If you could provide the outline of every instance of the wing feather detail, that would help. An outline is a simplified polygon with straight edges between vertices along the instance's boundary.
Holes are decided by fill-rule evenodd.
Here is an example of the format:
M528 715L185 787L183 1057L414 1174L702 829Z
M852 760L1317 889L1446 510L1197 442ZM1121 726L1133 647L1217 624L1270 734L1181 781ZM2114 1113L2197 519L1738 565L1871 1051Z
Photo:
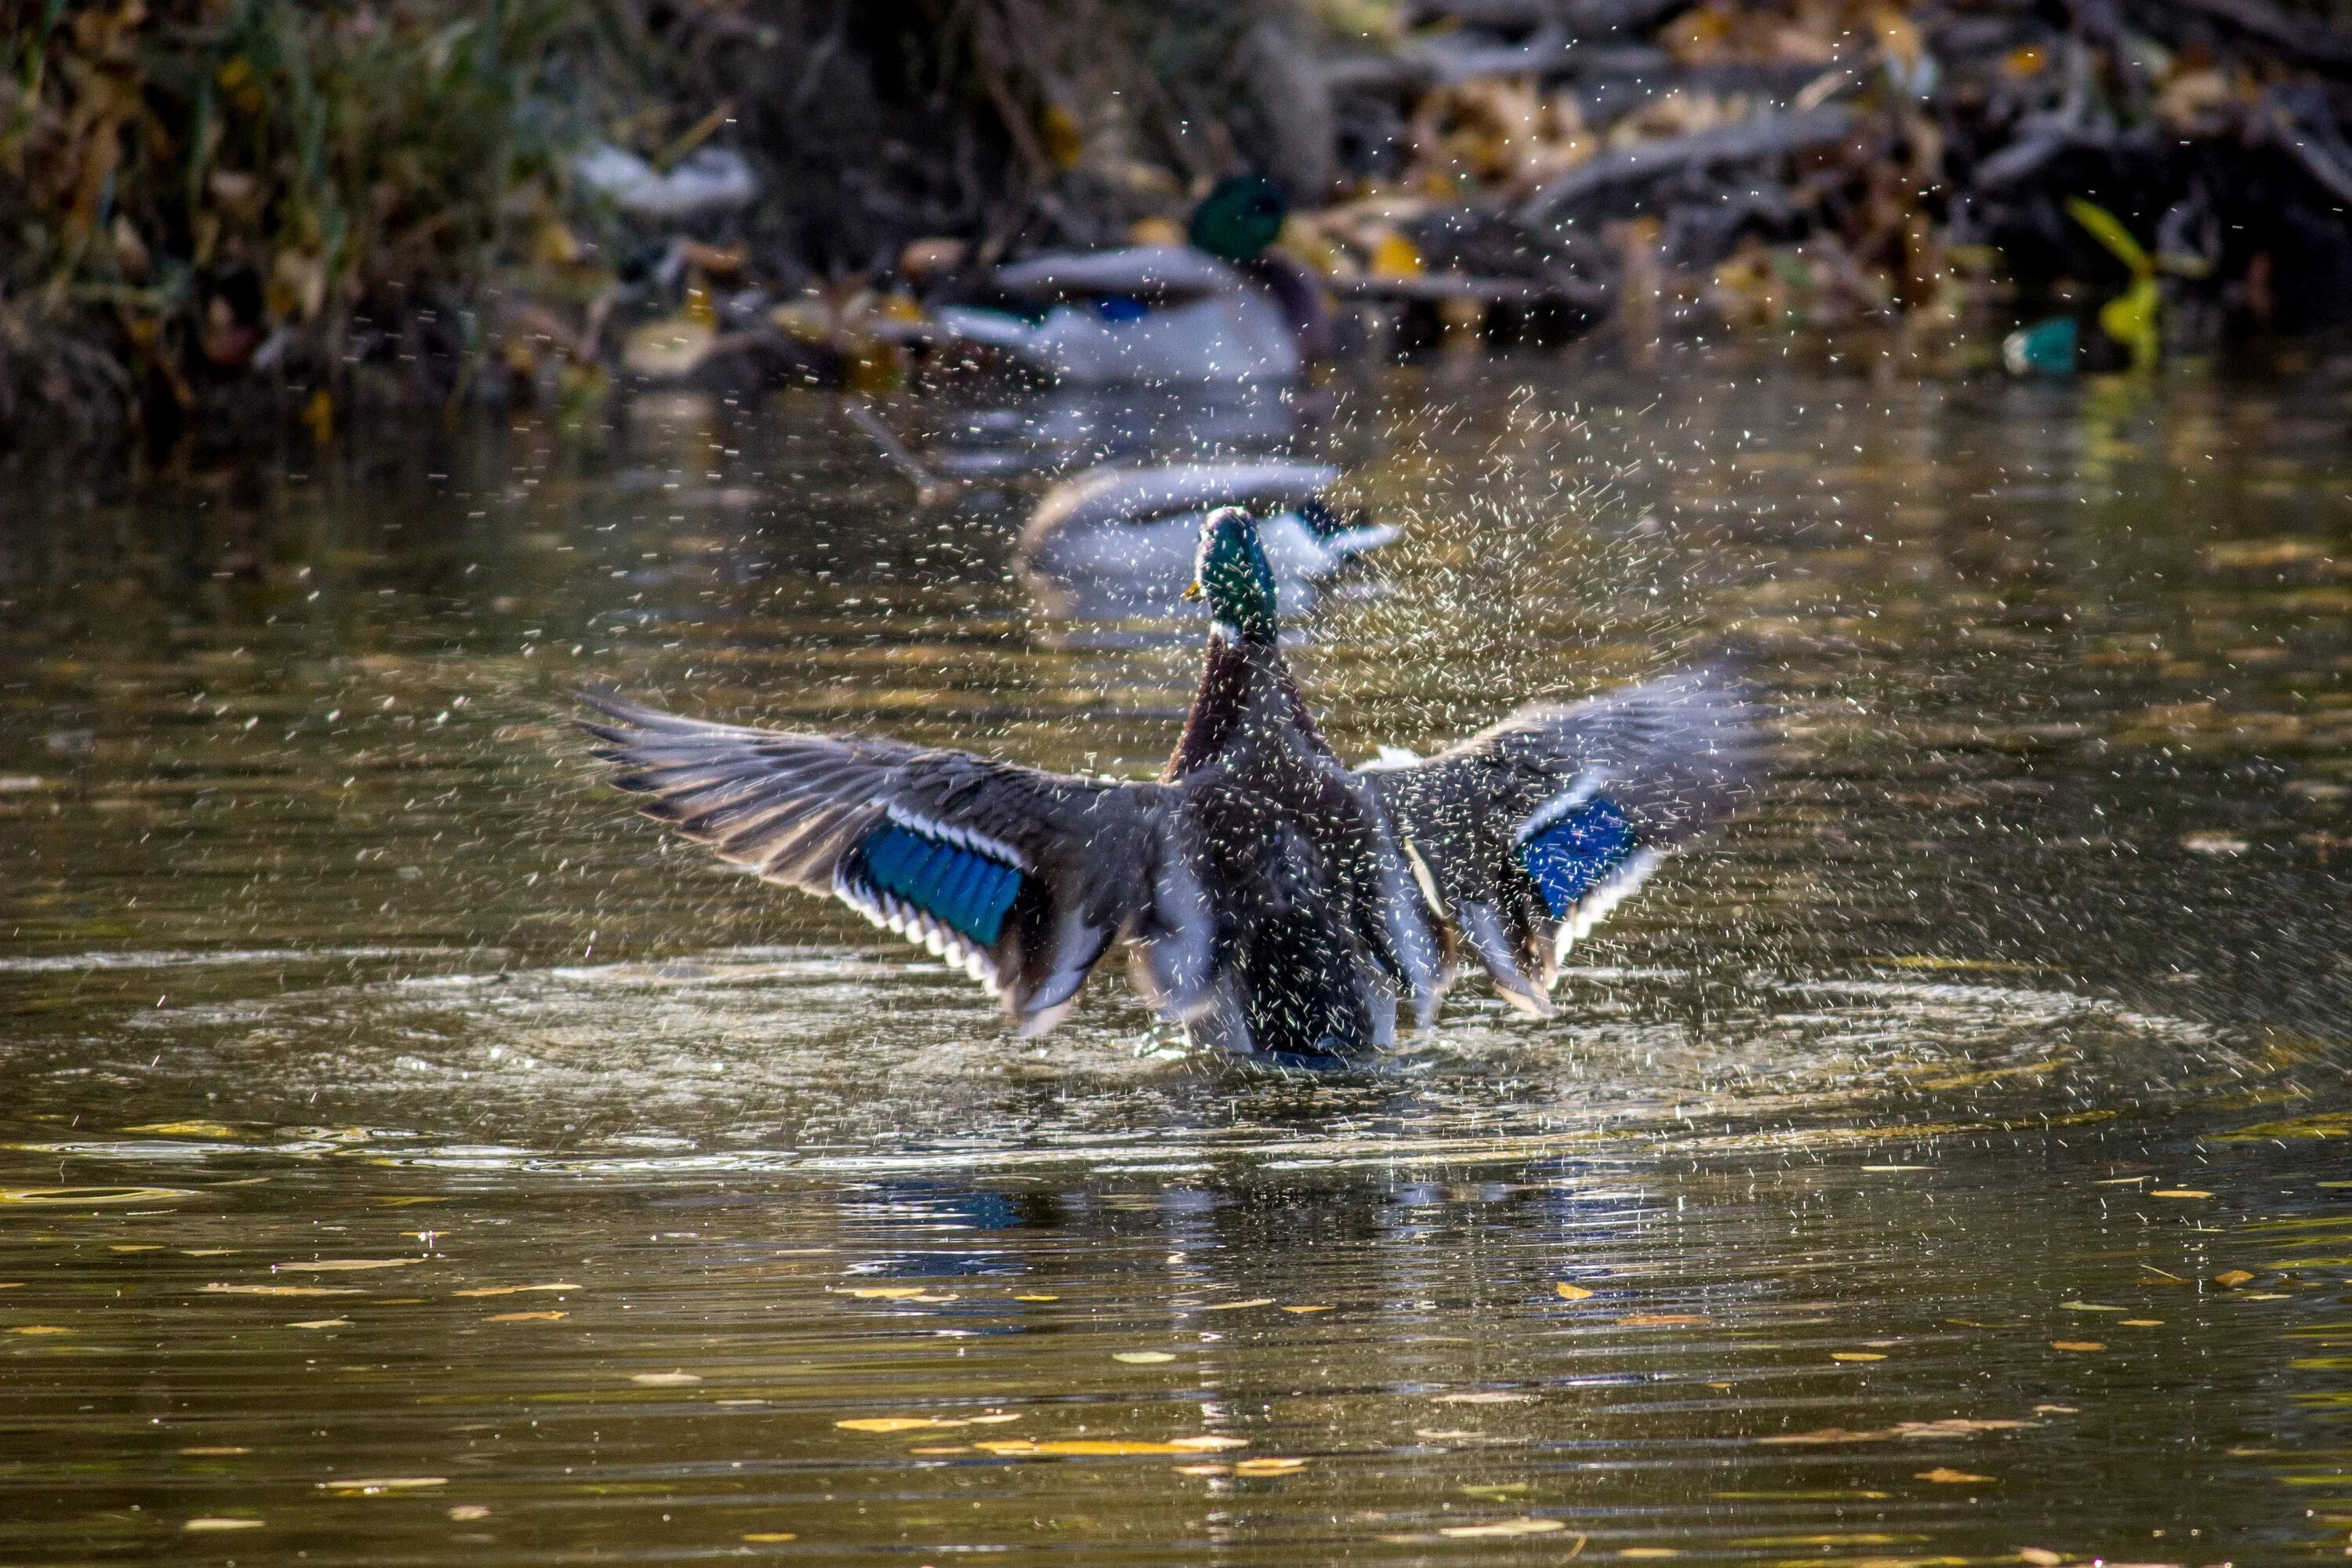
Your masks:
M1132 939L1172 1012L1198 1006L1206 911L1192 892L1186 855L1171 827L1167 786L1080 778L895 741L801 733L698 721L594 693L583 698L604 717L584 723L616 786L640 796L639 810L771 882L831 897L966 972L1003 1002L1024 1033L1040 1033L1058 1020L1111 942Z
M1699 669L1669 676L1577 703L1531 705L1438 755L1422 762L1396 752L1362 771L1394 819L1431 906L1488 972L1504 999L1530 1015L1548 1016L1549 991L1568 949L1643 884L1669 853L1728 816L1753 795L1762 710L1743 683L1719 670Z

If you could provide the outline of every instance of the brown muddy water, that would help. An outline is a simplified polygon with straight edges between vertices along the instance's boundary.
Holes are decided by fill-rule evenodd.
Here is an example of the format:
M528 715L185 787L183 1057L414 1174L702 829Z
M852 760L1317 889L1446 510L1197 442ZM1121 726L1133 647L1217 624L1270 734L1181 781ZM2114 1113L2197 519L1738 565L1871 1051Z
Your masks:
M12 1563L499 1563L743 1559L819 1563L2284 1563L2343 1558L2352 1539L2352 361L2050 387L1911 383L1722 353L1647 369L1472 357L1360 374L1293 402L1199 409L966 395L884 411L963 494L928 510L830 402L640 398L610 430L397 431L139 479L8 471L0 562L0 1558ZM708 714L881 730L1065 766L1146 773L1170 747L1192 677L1192 633L1055 620L1008 563L1043 478L1123 450L1328 454L1404 538L1305 617L1295 659L1344 752L1444 740L1537 693L1578 693L1739 642L1780 707L1776 782L1753 813L1668 869L1576 954L1559 1019L1528 1023L1465 986L1436 1031L1355 1077L1285 1079L1186 1058L1112 983L1045 1042L1009 1040L976 989L835 907L761 889L665 837L593 782L565 694L594 679Z

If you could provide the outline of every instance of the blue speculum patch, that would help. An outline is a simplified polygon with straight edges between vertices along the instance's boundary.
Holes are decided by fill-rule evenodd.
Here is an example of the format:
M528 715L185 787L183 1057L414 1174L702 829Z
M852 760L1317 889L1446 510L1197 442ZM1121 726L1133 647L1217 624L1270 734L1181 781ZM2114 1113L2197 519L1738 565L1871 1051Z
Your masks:
M1597 795L1524 842L1518 851L1523 865L1535 881L1553 918L1563 918L1578 900L1623 863L1638 846L1627 818L1609 801Z
M1005 917L1023 886L1022 872L989 855L952 844L896 823L887 822L868 835L855 847L851 874L876 889L889 894L935 918L984 949L999 940Z

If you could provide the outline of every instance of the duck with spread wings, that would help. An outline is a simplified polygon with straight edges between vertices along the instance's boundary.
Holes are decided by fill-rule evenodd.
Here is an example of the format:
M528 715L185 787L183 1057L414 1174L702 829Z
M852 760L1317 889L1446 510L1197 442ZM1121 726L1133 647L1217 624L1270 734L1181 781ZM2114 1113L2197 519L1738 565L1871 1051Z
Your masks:
M803 733L703 722L598 695L586 699L604 717L585 725L644 811L768 881L833 897L962 968L1000 1000L1024 1035L1043 1034L1068 1013L1095 964L1116 944L1125 949L1135 985L1197 1044L1286 1063L1349 1061L1391 1046L1401 1003L1426 1026L1466 953L1517 1009L1545 1016L1561 954L1675 849L1727 814L1751 789L1759 710L1738 682L1705 669L1671 676L1576 703L1532 705L1434 757L1347 767L1322 737L1278 648L1275 583L1249 514L1229 507L1202 523L1192 589L1213 613L1202 677L1172 759L1156 783L1078 776L879 738Z

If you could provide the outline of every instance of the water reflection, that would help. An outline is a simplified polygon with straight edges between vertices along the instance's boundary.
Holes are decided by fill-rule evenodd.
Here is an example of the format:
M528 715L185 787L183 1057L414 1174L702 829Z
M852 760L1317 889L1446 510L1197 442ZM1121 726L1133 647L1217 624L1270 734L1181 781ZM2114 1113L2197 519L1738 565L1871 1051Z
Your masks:
M1046 1042L1008 1040L982 997L825 905L770 895L628 824L570 749L568 690L601 677L717 715L899 732L1061 766L1145 773L1166 753L1196 668L1189 645L1066 646L1012 572L1026 505L1104 442L1028 443L1001 506L924 507L826 403L646 402L604 433L520 427L160 474L137 491L17 470L0 541L0 1556L429 1562L731 1552L806 1561L1545 1561L1653 1555L1742 1563L2081 1560L2263 1563L2341 1556L2352 1497L2339 1457L2352 917L2341 884L2352 808L2352 537L2340 366L2259 385L2184 373L2144 389L1902 385L1718 357L1692 371L1443 361L1335 388L1316 446L1403 536L1378 559L1385 596L1327 602L1296 663L1345 754L1455 736L1534 691L1582 692L1734 634L1787 710L1781 791L1591 939L1549 1025L1464 996L1382 1074L1318 1083L1230 1077L1167 1051L1114 986ZM929 456L961 409L889 409Z

